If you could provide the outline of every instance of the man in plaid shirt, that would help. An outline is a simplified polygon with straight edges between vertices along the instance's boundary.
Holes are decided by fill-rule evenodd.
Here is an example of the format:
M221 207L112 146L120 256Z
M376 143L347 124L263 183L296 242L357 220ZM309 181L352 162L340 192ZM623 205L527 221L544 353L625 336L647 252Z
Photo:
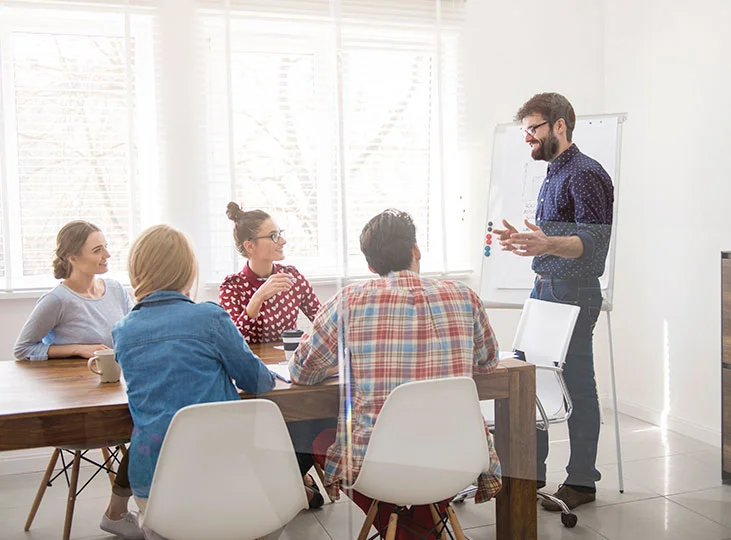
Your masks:
M352 469L346 471L346 425L341 413L337 431L324 432L315 443L314 453L327 448L325 483L329 493L338 499L340 482L347 479L352 483L359 473L371 433L384 402L394 388L409 381L471 375L475 372L488 373L496 368L498 346L480 299L476 293L462 283L421 278L419 274L421 254L417 245L414 222L406 212L387 210L372 219L363 229L359 240L370 269L381 277L345 287L320 309L314 321L312 334L304 336L289 365L293 382L309 385L320 383L338 363L338 323L344 321L345 344L350 350L353 388L352 425ZM494 497L501 487L500 465L494 449L492 436L485 427L490 453L490 468L479 477L476 502L482 502ZM353 499L367 512L371 501L356 492ZM428 508L425 515L429 523L432 519Z

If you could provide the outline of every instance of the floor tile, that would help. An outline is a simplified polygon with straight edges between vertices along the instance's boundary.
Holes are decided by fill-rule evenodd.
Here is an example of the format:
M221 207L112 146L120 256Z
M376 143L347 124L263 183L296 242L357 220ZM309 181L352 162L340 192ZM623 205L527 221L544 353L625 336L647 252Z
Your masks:
M703 516L731 529L731 486L725 485L720 487L676 495L668 497L672 501L681 505Z
M570 529L563 526L560 520L560 514L557 514L539 511L538 528L538 539L543 540L607 540L606 537L598 533L579 520L577 526ZM495 540L496 536L496 525L492 525L482 527L467 529L464 530L465 535L471 540Z
M692 452L685 455L694 461L699 461L703 463L711 465L721 470L722 466L721 448L713 448L705 451L696 452Z
M311 511L303 510L283 529L270 534L264 537L263 540L331 540L331 538Z
M463 503L456 503L452 505L463 529L496 524L495 509L495 501L490 501L479 504L475 504L474 499L468 499Z
M312 512L312 515L317 519L333 540L351 540L357 537L359 532L366 517L364 512L354 503L344 495L341 496L340 500L334 503L326 503L322 508ZM371 528L371 534L376 533L375 529Z
M721 476L719 467L691 459L683 455L673 455L663 457L624 463L624 473L626 478L661 495L669 495L717 487L721 485ZM605 469L615 474L617 470L616 465L606 465Z
M731 534L731 529L726 528L666 498L662 497L632 503L612 505L601 507L586 505L576 509L580 524L598 532L610 540L723 540Z

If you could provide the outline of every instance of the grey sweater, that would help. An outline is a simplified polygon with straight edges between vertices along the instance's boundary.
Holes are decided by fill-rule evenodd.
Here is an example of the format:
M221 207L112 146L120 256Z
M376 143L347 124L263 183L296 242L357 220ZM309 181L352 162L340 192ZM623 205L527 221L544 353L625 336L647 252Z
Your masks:
M41 297L23 327L14 347L14 355L18 360L48 360L48 350L51 345L84 344L103 344L112 348L112 326L126 315L132 307L132 300L118 281L104 278L105 292L100 298L94 299L84 298L62 284Z

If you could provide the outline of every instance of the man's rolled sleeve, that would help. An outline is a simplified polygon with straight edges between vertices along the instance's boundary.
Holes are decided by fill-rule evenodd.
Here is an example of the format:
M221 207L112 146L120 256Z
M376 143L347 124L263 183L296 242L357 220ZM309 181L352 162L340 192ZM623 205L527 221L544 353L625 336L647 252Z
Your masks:
M608 199L606 192L599 179L590 172L585 172L572 178L570 186L570 191L575 208L576 235L581 239L583 246L583 251L580 259L591 260L596 257L602 246L608 245L612 218L612 201Z

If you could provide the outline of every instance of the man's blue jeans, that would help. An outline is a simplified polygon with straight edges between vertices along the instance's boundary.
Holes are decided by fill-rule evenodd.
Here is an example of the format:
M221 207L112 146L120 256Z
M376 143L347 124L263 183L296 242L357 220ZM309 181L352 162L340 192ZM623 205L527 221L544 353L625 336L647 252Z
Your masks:
M563 484L585 488L581 491L594 491L596 481L600 480L601 475L595 466L600 425L600 417L593 358L593 331L601 309L602 299L599 280L594 278L561 279L537 276L530 298L559 303L578 305L581 309L570 343L564 367L564 378L573 403L573 413L568 421L571 456L566 470L568 475ZM549 448L548 432L537 430L537 481L546 481L546 466L545 462Z

